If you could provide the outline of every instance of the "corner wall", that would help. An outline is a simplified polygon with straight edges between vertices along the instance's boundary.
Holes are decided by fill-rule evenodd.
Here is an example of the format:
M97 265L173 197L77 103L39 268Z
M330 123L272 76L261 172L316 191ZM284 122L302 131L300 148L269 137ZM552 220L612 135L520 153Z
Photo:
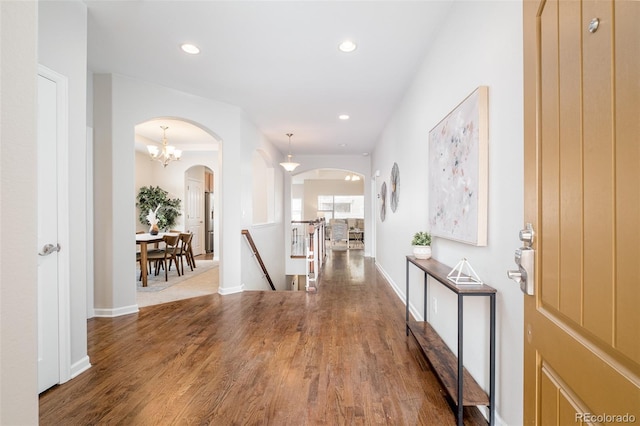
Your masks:
M68 183L69 241L68 245L69 257L70 355L72 377L90 367L87 352L87 286L93 283L87 283L88 269L87 248L87 202L87 121L86 107L87 91L87 7L82 1L65 1L63 2L39 2L39 12L38 57L39 63L67 77L69 102L68 109Z
M271 153L277 152L264 138L238 107L132 78L114 74L94 74L93 109L94 144L95 256L101 265L96 262L95 293L96 316L117 316L137 311L135 288L135 270L133 237L135 230L135 153L134 142L136 125L156 117L169 117L192 122L210 133L220 144L218 155L220 161L216 176L216 199L221 227L217 233L220 243L220 294L227 294L242 291L243 269L249 267L242 259L242 241L241 230L251 223L252 178L251 153L258 148ZM276 194L276 217L282 217L282 192ZM282 180L276 179L277 188L282 186Z
M237 107L131 78L113 74L96 74L93 79L94 85L94 139L95 257L103 266L99 268L96 260L95 289L96 316L115 316L137 311L135 283L135 263L129 260L134 259L135 245L131 244L135 230L135 175L134 171L135 155L134 149L135 125L156 117L169 117L187 120L196 123L208 131L221 142L220 153L222 160L218 184L218 195L223 202L219 210L224 226L220 230L221 251L220 268L220 292L240 287L242 266L240 256L241 194L248 189L242 186L238 167L242 162L241 110Z
M285 173L278 163L278 159L283 155L269 142L243 114L242 132L244 141L242 158L246 160L240 165L243 185L252 190L245 192L242 201L242 229L249 230L261 256L268 272L277 290L286 290L285 263L285 244L284 221L284 189ZM253 216L254 208L254 178L253 155L259 151L267 168L272 168L274 175L273 220L268 223L262 223L256 224ZM241 240L241 256L243 268L241 272L241 287L245 290L271 290L244 237L238 232L238 236Z
M379 269L386 275L403 301L405 292L405 256L411 253L411 236L418 230L428 230L428 135L430 130L478 86L489 86L489 179L488 246L477 247L435 237L432 257L452 267L463 257L467 258L482 279L497 290L497 345L496 404L497 424L522 424L523 300L518 286L507 279L505 270L513 268L513 252L519 245L518 232L523 226L523 210L522 7L521 2L462 1L454 3L411 86L386 127L373 155L372 169L382 171L374 183L378 192L383 181L389 185L389 173L394 162L398 163L400 171L400 201L396 213L388 209L385 222L376 216L376 259ZM483 388L489 390L488 351L488 304L481 300L465 301L465 365ZM437 284L431 284L428 311L429 319L448 345L455 349L457 345L457 308L455 295ZM423 305L422 276L417 270L411 272L411 292L410 307L414 316L422 320Z
M37 26L38 14L36 2L13 2L1 1L0 7L0 236L0 345L0 425L33 425L38 423L37 350L37 266L35 251L37 243L37 178L37 148L36 80L37 70Z

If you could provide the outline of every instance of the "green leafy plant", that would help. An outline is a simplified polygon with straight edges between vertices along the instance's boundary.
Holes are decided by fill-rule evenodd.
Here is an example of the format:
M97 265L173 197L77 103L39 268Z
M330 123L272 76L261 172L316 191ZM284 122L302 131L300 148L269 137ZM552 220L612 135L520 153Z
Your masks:
M421 232L416 232L413 237L412 242L411 244L415 246L429 246L431 245L432 237L430 233L425 231L419 231Z
M166 230L175 226L177 217L181 215L180 210L180 206L181 200L177 198L171 199L168 198L168 192L157 186L151 186L147 187L141 187L136 198L136 206L140 208L139 215L139 220L141 224L150 225L147 217L150 211L155 213L158 226L161 230Z

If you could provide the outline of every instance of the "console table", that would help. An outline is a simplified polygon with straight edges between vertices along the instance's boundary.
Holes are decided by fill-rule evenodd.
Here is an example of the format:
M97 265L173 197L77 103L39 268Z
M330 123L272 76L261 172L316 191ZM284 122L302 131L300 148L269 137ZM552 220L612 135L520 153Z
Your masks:
M411 256L406 256L406 332L408 337L410 332L415 338L420 348L448 394L448 400L455 414L459 426L463 426L463 406L474 406L483 405L489 408L489 424L493 426L495 421L495 339L496 317L496 289L484 284L465 284L457 285L447 278L451 268L433 259L421 260ZM490 361L490 389L488 395L463 366L463 329L464 297L475 296L490 297L490 339L489 343ZM428 275L457 295L458 306L457 317L458 327L457 358L427 321L428 293ZM420 322L410 319L409 300L409 293L410 287L409 270L411 264L424 272L424 314L425 321Z

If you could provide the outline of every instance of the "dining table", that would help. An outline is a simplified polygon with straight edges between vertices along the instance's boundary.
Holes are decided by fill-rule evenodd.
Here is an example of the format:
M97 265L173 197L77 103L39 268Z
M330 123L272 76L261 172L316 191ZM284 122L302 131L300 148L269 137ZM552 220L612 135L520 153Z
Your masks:
M147 275L148 274L147 267L147 248L148 244L152 244L162 242L165 235L178 236L180 233L157 233L155 236L150 233L141 233L136 235L136 244L140 245L140 260L141 276L142 286L146 288L148 284Z

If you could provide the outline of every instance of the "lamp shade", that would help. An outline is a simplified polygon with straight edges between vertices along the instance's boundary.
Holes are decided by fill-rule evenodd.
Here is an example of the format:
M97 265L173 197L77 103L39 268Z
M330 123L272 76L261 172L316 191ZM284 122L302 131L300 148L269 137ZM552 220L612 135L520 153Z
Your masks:
M295 170L300 164L292 161L291 148L291 139L292 133L287 133L286 136L288 136L289 140L289 152L287 156L287 161L285 162L281 162L280 164L286 171L291 172Z
M300 164L291 161L291 155L288 155L288 157L287 162L283 162L279 164L286 170L286 171L291 172L295 170Z

